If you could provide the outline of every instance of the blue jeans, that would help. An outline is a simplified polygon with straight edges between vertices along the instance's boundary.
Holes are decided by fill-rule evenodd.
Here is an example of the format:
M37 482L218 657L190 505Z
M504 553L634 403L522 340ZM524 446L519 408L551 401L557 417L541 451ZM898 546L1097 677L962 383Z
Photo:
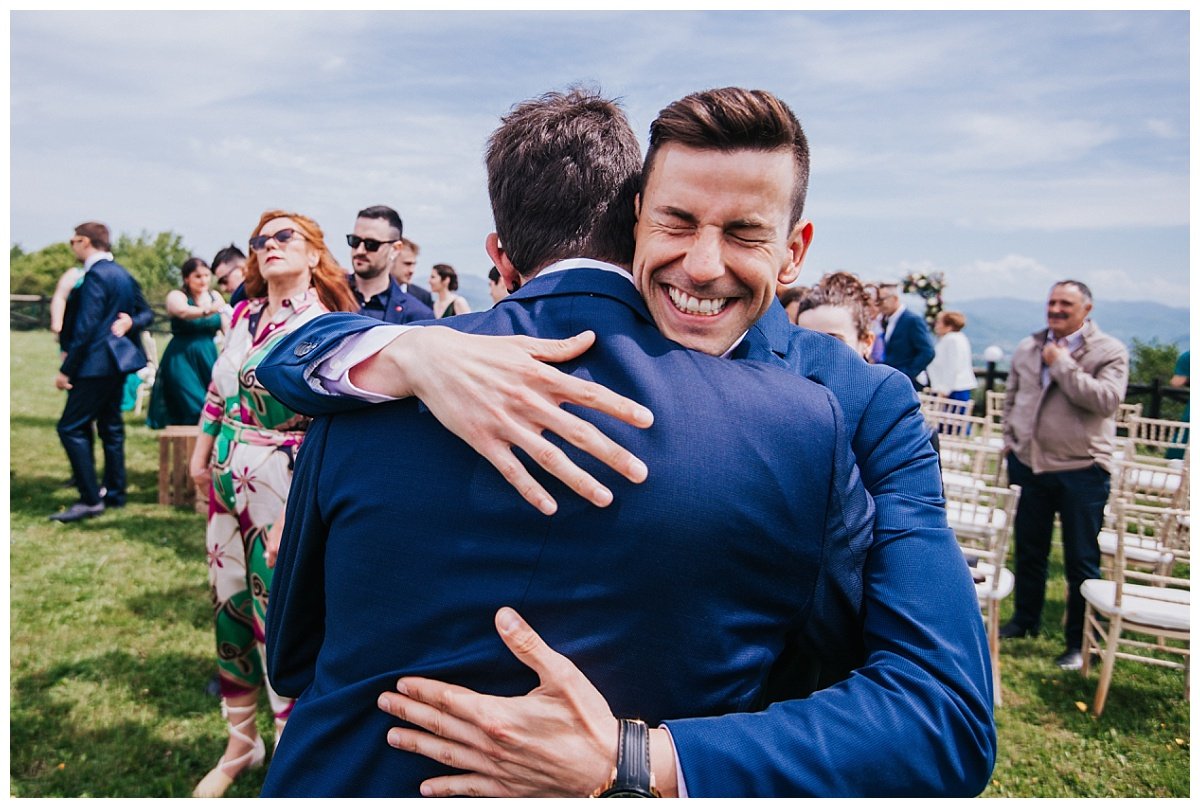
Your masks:
M1098 465L1078 470L1036 474L1010 452L1007 459L1009 482L1022 487L1015 522L1016 567L1014 623L1026 630L1039 631L1048 575L1048 564L1055 513L1061 517L1065 574L1068 586L1065 638L1068 650L1081 648L1085 605L1079 588L1084 580L1100 577L1100 552L1097 539L1103 520L1103 511L1109 495L1110 481L1108 472Z

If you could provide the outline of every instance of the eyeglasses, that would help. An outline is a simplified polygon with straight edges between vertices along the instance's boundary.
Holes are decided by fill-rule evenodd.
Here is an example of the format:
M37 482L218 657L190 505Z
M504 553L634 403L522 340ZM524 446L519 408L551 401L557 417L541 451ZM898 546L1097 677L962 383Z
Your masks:
M270 240L274 240L278 245L283 246L293 238L299 238L303 241L303 236L293 228L286 228L278 231L272 235L260 235L253 237L249 240L249 245L252 250L259 252L265 250L267 244Z
M401 239L385 240L365 239L352 234L347 234L346 237L347 242L351 249L356 249L361 244L367 252L376 252L382 245L394 243L401 241Z

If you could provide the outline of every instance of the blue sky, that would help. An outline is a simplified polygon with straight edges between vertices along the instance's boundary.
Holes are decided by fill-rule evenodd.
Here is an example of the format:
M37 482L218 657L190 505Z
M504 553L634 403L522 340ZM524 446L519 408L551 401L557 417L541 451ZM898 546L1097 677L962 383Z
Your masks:
M1042 300L1051 281L1070 276L1089 282L1099 300L1147 300L1186 307L1189 293L1189 18L1187 12L325 12L13 12L10 19L10 239L29 251L66 238L75 223L96 217L120 232L174 230L206 260L230 240L244 244L261 211L278 206L310 214L322 224L337 259L349 265L344 239L359 208L383 202L397 208L421 250L421 276L437 261L481 277L490 266L481 246L492 225L482 163L483 143L502 115L519 100L583 81L621 99L641 140L660 108L693 90L732 84L770 89L790 104L806 127L814 159L807 213L817 233L800 282L840 268L874 279L896 279L913 269L945 272L948 301L999 295Z

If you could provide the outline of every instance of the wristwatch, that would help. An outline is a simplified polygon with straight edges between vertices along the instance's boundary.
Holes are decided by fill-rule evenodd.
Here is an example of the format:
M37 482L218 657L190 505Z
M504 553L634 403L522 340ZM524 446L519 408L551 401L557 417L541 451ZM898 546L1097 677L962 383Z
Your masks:
M655 787L655 780L650 763L650 746L648 728L645 722L638 719L619 719L618 749L616 763L608 783L598 789L592 796L599 797L624 797L647 798L662 796Z

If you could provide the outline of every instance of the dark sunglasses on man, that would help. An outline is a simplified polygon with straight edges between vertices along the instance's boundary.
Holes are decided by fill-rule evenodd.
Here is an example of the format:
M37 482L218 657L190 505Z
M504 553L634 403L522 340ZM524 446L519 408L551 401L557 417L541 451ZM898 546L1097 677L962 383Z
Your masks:
M347 234L346 237L347 242L351 249L356 249L361 243L367 252L376 252L382 245L396 243L402 239L384 240L378 240L366 238L365 239L353 234Z
M271 235L264 234L253 237L249 240L249 245L251 249L257 252L263 251L270 240L274 240L278 245L283 246L293 238L303 238L302 234L293 228L284 228Z

